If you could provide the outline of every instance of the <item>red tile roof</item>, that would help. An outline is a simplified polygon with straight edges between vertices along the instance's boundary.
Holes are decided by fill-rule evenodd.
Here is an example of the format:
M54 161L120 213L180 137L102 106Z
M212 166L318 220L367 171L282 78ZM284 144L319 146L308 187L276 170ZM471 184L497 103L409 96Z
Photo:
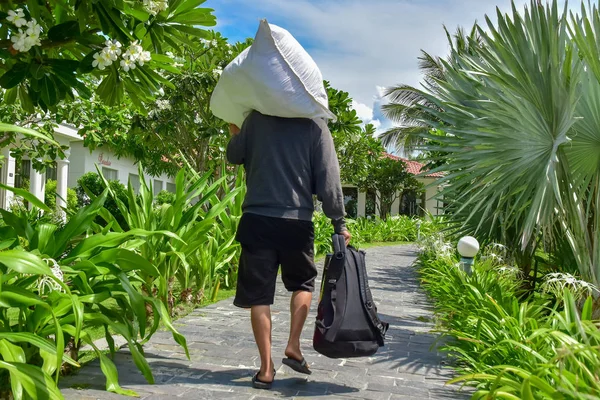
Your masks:
M425 165L417 161L411 160L404 158L402 158L385 152L384 156L390 159L398 161L403 161L406 165L408 172L416 176L421 174L427 171L423 171L424 166ZM425 177L432 178L441 178L444 176L443 172L438 172L434 173L425 175Z

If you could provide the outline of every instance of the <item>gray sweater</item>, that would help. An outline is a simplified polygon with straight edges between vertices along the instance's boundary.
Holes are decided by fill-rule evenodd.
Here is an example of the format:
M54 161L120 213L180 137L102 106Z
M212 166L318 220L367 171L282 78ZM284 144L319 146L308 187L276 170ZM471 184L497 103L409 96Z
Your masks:
M346 230L344 202L340 179L339 163L336 155L332 136L325 121L300 118L291 119L267 116L254 111L246 119L239 134L232 137L227 148L227 158L230 163L244 165L246 172L247 192L243 206L244 212L271 217L312 221L314 209L313 194L323 203L323 212L332 220L336 234Z

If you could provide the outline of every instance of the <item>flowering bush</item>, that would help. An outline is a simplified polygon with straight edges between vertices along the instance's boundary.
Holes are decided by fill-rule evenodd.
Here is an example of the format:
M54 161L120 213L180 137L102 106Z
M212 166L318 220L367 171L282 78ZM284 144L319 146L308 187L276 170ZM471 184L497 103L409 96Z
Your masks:
M19 7L14 7L15 2L0 2L0 50L2 62L0 66L0 86L8 91L2 100L10 104L17 104L32 114L38 106L45 110L54 109L61 100L70 101L79 96L86 98L91 96L91 86L81 78L89 74L98 83L97 92L100 99L110 105L118 104L127 92L137 108L153 99L162 86L171 86L170 82L160 74L165 71L177 72L172 59L163 54L167 51L177 52L181 43L189 43L189 36L206 36L206 32L198 27L215 25L216 21L210 9L196 7L202 3L195 0L126 2L107 0L67 2L60 0L51 0L43 2L19 2Z

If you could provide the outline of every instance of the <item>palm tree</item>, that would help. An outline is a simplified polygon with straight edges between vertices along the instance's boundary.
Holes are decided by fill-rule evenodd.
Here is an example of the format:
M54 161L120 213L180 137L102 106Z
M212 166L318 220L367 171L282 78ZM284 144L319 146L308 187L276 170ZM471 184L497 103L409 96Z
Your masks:
M424 144L425 149L447 153L445 198L450 202L451 217L464 233L468 232L486 240L499 240L501 233L515 244L525 258L532 259L537 243L547 243L552 251L565 251L569 253L563 259L573 259L583 277L596 285L600 284L600 94L600 62L597 45L600 41L600 13L595 5L589 12L582 3L582 17L569 17L567 9L559 10L556 0L546 5L534 0L522 13L513 5L512 15L499 14L496 26L488 18L486 27L475 26L483 45L471 47L472 53L454 49L448 61L443 62L443 80L438 80L436 93L423 93L429 104L423 112L423 119L431 126L443 125L446 136L435 137L441 144L434 147Z
M423 135L427 133L432 128L422 121L423 117L423 107L429 109L437 109L436 105L429 100L425 93L434 94L439 90L439 82L445 80L444 73L444 62L438 57L433 56L422 49L422 54L419 58L419 68L423 75L423 90L404 84L386 89L385 95L391 102L382 107L383 112L386 117L396 123L396 126L386 131L382 136L382 140L385 146L394 146L397 150L404 149L408 151L412 151L424 143ZM480 36L475 27L467 35L463 28L459 27L453 37L448 31L446 27L444 27L452 53L460 54L465 53L469 54L473 52L472 48L480 45Z

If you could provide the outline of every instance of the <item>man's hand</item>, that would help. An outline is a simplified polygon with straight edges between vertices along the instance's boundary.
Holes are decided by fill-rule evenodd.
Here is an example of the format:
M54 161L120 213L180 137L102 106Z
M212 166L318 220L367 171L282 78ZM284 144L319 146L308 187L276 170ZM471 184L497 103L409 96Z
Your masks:
M237 125L233 124L229 124L230 135L233 136L234 136L240 133L240 129Z
M341 233L341 235L345 237L345 242L346 246L348 246L350 242L352 237L351 233L347 230L346 230Z

